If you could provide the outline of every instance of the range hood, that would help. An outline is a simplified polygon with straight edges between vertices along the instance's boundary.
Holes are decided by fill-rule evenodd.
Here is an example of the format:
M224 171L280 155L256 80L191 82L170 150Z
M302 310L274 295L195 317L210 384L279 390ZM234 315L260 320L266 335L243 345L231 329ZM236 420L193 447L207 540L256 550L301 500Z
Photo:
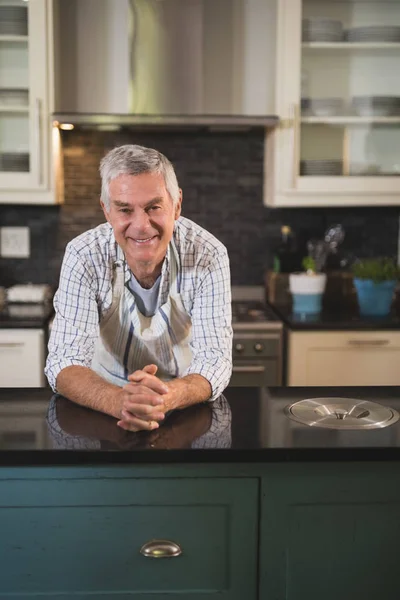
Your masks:
M56 15L56 90L54 120L86 128L117 129L121 127L172 128L203 127L217 129L231 129L275 126L278 120L274 114L274 74L275 40L265 32L276 29L268 25L274 20L274 3L255 0L58 0Z

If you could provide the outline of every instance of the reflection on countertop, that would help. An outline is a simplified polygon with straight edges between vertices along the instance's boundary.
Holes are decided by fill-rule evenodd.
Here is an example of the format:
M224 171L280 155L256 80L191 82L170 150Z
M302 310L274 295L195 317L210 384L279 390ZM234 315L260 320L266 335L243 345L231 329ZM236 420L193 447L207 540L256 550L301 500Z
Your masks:
M116 419L108 415L82 407L59 395L54 395L50 402L47 415L47 421L54 448L62 449L113 450L135 450L144 449L177 450L195 448L229 448L231 444L231 410L225 397L221 396L213 403L204 403L192 406L185 410L175 411L167 416L166 421L155 431L134 433L122 429L116 425Z
M308 426L289 419L285 413L285 408L294 402L308 398L330 398L345 397L376 402L400 411L400 387L391 387L269 388L250 388L228 387L222 396L213 403L204 403L171 413L157 431L128 433L116 425L117 420L109 416L80 406L46 389L0 389L0 465L42 465L164 463L268 463L272 462L400 460L400 421L382 429L364 430L334 430Z

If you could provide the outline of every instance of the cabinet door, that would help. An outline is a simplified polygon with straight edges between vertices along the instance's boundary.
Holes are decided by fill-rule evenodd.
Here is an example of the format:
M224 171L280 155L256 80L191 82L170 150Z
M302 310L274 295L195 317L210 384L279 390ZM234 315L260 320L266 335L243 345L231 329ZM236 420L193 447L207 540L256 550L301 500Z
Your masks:
M262 490L260 577L260 600L354 600L358 598L365 600L397 600L399 596L398 571L398 557L400 546L398 527L400 504L400 483L398 471L398 463L369 465L357 463L348 464L328 463L319 465L309 464L286 465L274 476L264 478Z
M45 383L44 374L44 360L45 350L44 331L32 329L4 329L0 331L0 387L44 387Z
M288 372L288 386L333 386L400 385L400 332L386 331L378 331L366 332L355 331L351 332L290 332L289 339Z
M344 3L333 0L278 0L277 103L276 111L282 120L282 127L273 132L267 141L275 178L268 169L267 178L268 193L267 204L278 206L329 206L400 205L399 183L400 163L397 150L400 142L400 87L396 76L400 63L400 4L393 0L348 0Z
M86 480L84 471L73 480L63 480L61 471L59 480L0 480L0 554L2 558L2 575L0 583L0 599L10 598L46 600L50 597L64 597L68 600L102 598L109 600L126 600L130 598L153 600L160 597L187 600L213 598L235 600L257 600L257 567L258 481L254 479L209 479L205 478L181 479L102 479ZM155 539L169 540L181 546L182 554L171 558L149 558L140 553L142 546Z
M30 197L29 192L36 192L36 203L44 203L49 201L47 193L50 187L49 158L51 128L49 118L49 75L52 61L49 60L49 50L48 27L51 20L51 4L46 0L0 0L0 202L29 202Z

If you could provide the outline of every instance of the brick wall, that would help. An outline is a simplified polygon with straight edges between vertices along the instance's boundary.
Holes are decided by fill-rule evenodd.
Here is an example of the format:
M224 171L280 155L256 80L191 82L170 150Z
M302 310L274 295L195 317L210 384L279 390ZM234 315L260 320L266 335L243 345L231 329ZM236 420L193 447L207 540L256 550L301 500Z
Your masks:
M0 259L0 285L31 281L35 283L47 282L57 285L61 260L66 243L78 234L105 221L99 205L100 182L98 167L101 157L114 146L126 143L136 143L156 148L168 156L174 165L183 194L183 215L197 222L213 233L227 246L231 263L232 283L236 285L262 285L264 267L271 265L271 247L278 241L281 224L289 224L295 230L305 250L305 241L310 237L321 236L330 224L342 223L346 231L345 249L359 256L397 255L397 245L399 208L284 209L268 209L262 204L263 168L263 132L227 133L185 131L129 132L84 132L75 130L63 133L65 182L65 203L59 207L0 206L0 226L27 225L31 231L31 257L27 259Z

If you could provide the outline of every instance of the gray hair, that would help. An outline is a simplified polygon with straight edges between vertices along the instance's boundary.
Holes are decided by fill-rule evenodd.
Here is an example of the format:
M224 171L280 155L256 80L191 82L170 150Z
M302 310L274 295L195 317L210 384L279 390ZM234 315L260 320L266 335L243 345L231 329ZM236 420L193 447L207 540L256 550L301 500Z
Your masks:
M156 150L138 145L127 144L122 146L117 147L107 153L100 162L101 188L101 199L108 213L110 206L109 185L112 180L123 174L136 175L147 173L152 173L161 174L164 178L166 188L175 206L177 205L180 196L178 183L174 169L171 163L163 154Z

